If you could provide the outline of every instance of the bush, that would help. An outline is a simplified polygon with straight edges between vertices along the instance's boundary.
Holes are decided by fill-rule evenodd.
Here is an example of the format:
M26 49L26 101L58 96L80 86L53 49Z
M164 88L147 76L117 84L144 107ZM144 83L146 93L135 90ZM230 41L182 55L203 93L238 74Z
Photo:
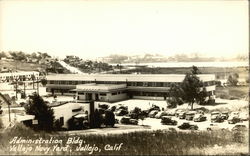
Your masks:
M108 110L106 111L105 112L105 116L104 123L106 126L110 126L113 127L115 123L115 116L113 112Z
M84 124L83 120L84 122L84 119L77 119L73 117L74 118L70 118L67 123L68 125L68 129L71 130L80 130L84 128L85 128L83 122Z
M36 120L38 120L38 124L36 127L36 129L41 130L52 131L54 127L54 112L52 108L48 106L42 98L42 97L37 94L35 94L30 97L29 102L25 107L26 113L32 115L34 115Z
M167 99L168 106L166 107L171 108L176 108L178 104L179 105L180 105L184 103L182 99L180 98L171 98Z
M12 127L8 127L5 131L5 134L8 136L30 136L35 134L35 132L31 129L30 128L25 126L24 124L20 123L14 123L16 124Z

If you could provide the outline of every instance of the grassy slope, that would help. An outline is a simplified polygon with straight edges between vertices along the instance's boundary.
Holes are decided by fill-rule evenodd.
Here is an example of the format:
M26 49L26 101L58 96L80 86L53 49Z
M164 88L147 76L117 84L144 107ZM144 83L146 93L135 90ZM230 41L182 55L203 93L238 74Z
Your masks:
M39 69L37 68L42 68L44 67L38 64L31 63L27 63L19 61L10 61L0 60L0 67L6 67L10 69L14 70L18 69L16 70L29 71L34 71Z
M148 154L153 155L159 154L170 155L183 155L192 154L203 153L205 149L212 149L218 146L222 148L223 147L233 146L238 147L246 147L247 143L247 137L241 134L242 138L239 137L239 134L233 133L229 131L221 132L223 131L205 132L189 132L163 131L157 130L159 131L145 132L136 132L124 134L104 135L60 135L52 134L54 138L63 140L62 146L66 146L65 143L69 137L79 137L85 141L85 145L88 144L92 146L94 145L102 149L101 153L97 152L93 153L94 154L109 155L113 154L120 155L144 155ZM0 134L0 139L6 141L0 142L0 155L9 153L9 140L16 136L20 136L26 138L38 139L40 136L44 139L50 139L50 134L42 132L38 133L28 129L23 126L18 126L8 130L4 133ZM77 145L70 145L73 153L65 152L51 152L47 154L60 155L67 155L71 154L76 155L87 155L90 153L86 151L77 152L75 149ZM123 146L120 151L106 151L102 148L107 144L113 145L123 143ZM233 154L246 153L248 148L243 148L243 151L235 150L230 151L230 153L226 151L220 151L224 154ZM41 144L45 147L56 145L54 144ZM42 152L33 153L25 153L28 154L45 154ZM23 154L22 152L17 153L13 152L9 154ZM30 144L31 147L35 148L35 144ZM215 154L213 150L208 153L211 154Z

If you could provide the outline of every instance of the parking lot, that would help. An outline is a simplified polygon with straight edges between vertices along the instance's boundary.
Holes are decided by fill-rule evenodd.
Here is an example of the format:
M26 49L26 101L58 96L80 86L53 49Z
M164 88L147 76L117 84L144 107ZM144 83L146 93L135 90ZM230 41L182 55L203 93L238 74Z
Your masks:
M134 131L141 130L149 130L166 129L166 130L170 129L174 129L178 131L184 131L177 127L181 125L186 121L192 125L197 125L199 131L206 131L211 126L213 130L219 129L217 130L226 129L231 130L236 124L245 125L248 129L249 120L240 122L235 124L228 124L228 120L218 123L211 123L211 112L215 110L218 111L222 111L226 110L230 112L235 111L242 113L248 113L248 101L240 100L232 100L216 99L217 105L213 106L207 105L209 106L203 106L194 104L194 108L200 108L202 107L208 110L204 115L206 118L206 120L201 122L188 121L185 119L180 119L176 116L170 116L172 120L177 121L177 125L164 125L161 123L161 119L147 117L142 121L140 118L138 121L138 125L122 124L121 125L120 120L125 116L114 116L120 122L115 125L116 128L112 128L90 129L84 130L84 132L77 131L74 132L80 133L121 133ZM170 110L174 112L177 109L191 109L186 103L173 109L167 109L167 105L166 101L147 100L131 99L128 100L122 101L114 103L98 102L96 103L101 104L108 104L109 107L116 106L124 106L128 108L128 113L136 107L140 108L142 110L146 110L150 108L154 105L159 106L160 110L168 111ZM63 96L58 96L56 101L73 101L73 97ZM43 99L51 102L56 99L52 97L48 97ZM12 108L16 110L24 111L24 107ZM4 108L4 111L6 111L6 118L3 118L7 121L8 118L7 113L7 108ZM74 133L73 131L68 133ZM210 125L213 124L213 126Z
M189 121L185 119L180 119L176 116L170 116L172 120L176 120L177 121L177 125L164 125L161 123L161 119L146 117L143 121L139 119L138 121L138 125L145 125L149 127L151 128L149 129L174 129L179 131L180 129L177 127L185 122L187 122L193 125L197 125L199 130L203 131L204 130L210 129L215 130L232 130L232 128L236 125L244 125L248 128L249 123L248 121L250 120L244 121L242 121L235 124L229 124L227 120L225 120L222 122L211 122L211 112L215 110L218 111L223 111L227 110L230 115L230 112L238 111L239 113L243 113L248 114L248 109L244 109L248 107L248 102L243 100L232 100L216 99L217 105L213 106L203 106L195 104L194 103L194 108L199 108L203 107L203 108L207 109L208 112L203 115L206 117L206 121L198 122L194 122L193 120ZM128 111L132 111L135 107L139 107L141 110L145 110L149 109L153 105L159 106L161 110L164 109L165 111L172 110L173 112L177 109L190 109L190 107L186 104L184 104L173 109L167 109L167 105L166 101L143 100L141 100L135 99L132 99L124 101L108 104L111 106L123 106L128 107ZM120 120L125 116L116 116L116 119Z

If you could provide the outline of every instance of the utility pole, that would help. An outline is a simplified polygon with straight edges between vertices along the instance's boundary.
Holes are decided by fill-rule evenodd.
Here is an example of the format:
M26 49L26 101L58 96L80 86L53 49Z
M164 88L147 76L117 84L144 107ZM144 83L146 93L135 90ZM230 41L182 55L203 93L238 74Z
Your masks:
M8 106L9 118L9 123L11 123L11 122L10 109L10 104L8 102Z
M16 78L15 81L15 86L16 98L17 100L17 86L18 88L17 84L18 82Z
M37 78L37 92L39 96L39 78Z
M26 99L26 88L25 81L23 82L24 84L24 96Z

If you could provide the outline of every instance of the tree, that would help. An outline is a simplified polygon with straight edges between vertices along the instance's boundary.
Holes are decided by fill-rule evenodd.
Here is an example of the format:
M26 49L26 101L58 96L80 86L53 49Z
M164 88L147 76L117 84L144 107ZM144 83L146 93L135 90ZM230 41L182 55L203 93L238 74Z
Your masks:
M36 120L38 120L38 122L37 129L40 130L50 131L53 130L54 117L54 113L53 109L50 108L45 102L42 98L42 97L35 93L30 97L28 104L25 106L25 110L27 114L34 115Z
M198 67L194 66L192 66L192 71L191 69L192 74L201 74L200 69L199 71Z
M231 73L228 77L227 83L231 86L237 86L239 75L236 73L232 74Z
M6 53L2 51L0 54L0 59L4 57L6 57Z
M202 90L201 88L203 85L202 81L200 81L198 77L194 74L186 74L186 75L182 83L181 84L181 88L183 91L183 97L182 97L185 102L188 102L191 107L192 111L193 110L193 106L194 102L200 103L200 98Z
M47 82L47 79L43 78L42 80L41 78L41 82L43 86L46 86Z
M184 104L183 103L183 102L182 98L184 94L182 89L179 85L175 84L172 84L170 88L169 93L170 98L167 99L168 104L168 108L174 108L178 105Z

